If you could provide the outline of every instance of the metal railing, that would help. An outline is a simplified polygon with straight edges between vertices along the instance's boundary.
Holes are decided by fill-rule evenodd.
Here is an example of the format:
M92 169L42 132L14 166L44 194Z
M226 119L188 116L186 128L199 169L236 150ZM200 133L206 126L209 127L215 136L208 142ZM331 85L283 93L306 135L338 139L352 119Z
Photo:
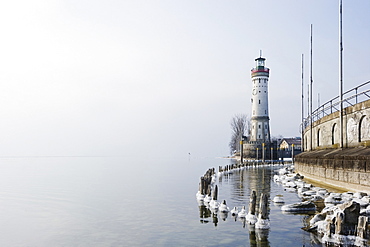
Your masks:
M343 93L343 109L349 106L352 106L356 104L370 99L370 80L364 83ZM320 106L311 113L313 114L306 117L303 121L303 130L311 124L311 118L313 123L314 122L328 115L340 110L340 98L341 97L337 96Z

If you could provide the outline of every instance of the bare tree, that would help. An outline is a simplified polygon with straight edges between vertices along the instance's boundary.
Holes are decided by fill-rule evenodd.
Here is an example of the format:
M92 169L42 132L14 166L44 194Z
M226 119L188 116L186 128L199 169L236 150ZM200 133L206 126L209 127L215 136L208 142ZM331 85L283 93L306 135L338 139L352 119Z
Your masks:
M237 114L231 119L230 123L232 132L231 139L230 143L229 144L231 154L236 151L240 151L240 146L239 144L242 138L242 136L246 136L249 135L250 121L250 120L246 114Z

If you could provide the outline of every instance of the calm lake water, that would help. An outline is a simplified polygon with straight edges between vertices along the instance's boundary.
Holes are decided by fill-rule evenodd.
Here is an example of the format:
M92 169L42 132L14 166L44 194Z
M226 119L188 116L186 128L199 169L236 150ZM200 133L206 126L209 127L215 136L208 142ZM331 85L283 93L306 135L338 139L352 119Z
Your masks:
M178 246L322 246L314 243L314 237L301 229L307 216L282 214L279 206L270 203L270 231L254 231L229 215L226 219L220 216L212 217L203 207L199 207L195 197L198 187L199 179L208 168L229 164L231 161L219 158L189 158L169 159L163 158L149 159L130 157L25 157L21 158L0 158L0 246ZM284 188L272 181L272 172L279 167L262 167L249 169L222 177L217 182L219 189L219 201L225 199L229 207L248 205L251 190L256 190L258 195L262 192L269 193L271 198L282 193L287 204L300 201L296 193L286 192Z

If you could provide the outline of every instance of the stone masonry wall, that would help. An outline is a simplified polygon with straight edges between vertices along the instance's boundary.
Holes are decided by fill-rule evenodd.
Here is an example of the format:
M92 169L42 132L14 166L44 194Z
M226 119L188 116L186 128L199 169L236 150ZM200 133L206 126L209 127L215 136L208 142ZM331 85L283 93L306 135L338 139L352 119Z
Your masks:
M348 191L361 191L370 193L370 148L364 147L354 147L356 148L336 149L326 149L303 152L295 157L295 171L309 179Z
M343 143L345 148L355 147L361 145L366 146L370 146L370 99L352 106L346 107L343 111ZM340 123L339 112L337 111L316 121L312 125L312 134L311 131L311 126L307 127L304 131L303 141L304 147L304 151L309 151L317 149L334 148L338 148L340 141Z

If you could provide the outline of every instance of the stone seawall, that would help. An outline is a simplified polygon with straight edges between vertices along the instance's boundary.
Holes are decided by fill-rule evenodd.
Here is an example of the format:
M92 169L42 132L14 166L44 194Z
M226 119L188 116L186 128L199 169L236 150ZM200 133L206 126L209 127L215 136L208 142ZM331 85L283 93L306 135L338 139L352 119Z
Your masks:
M357 148L335 149L326 149L303 152L295 157L295 170L306 178L311 180L348 191L360 191L370 193L370 148L364 147L355 147Z
M354 105L346 107L343 111L343 124L342 128L343 134L343 148L351 148L359 146L370 146L370 100L368 100ZM340 145L340 115L338 110L317 120L312 125L312 130L310 125L304 131L304 136L303 140L304 151L312 151L317 149L334 148L338 148Z

